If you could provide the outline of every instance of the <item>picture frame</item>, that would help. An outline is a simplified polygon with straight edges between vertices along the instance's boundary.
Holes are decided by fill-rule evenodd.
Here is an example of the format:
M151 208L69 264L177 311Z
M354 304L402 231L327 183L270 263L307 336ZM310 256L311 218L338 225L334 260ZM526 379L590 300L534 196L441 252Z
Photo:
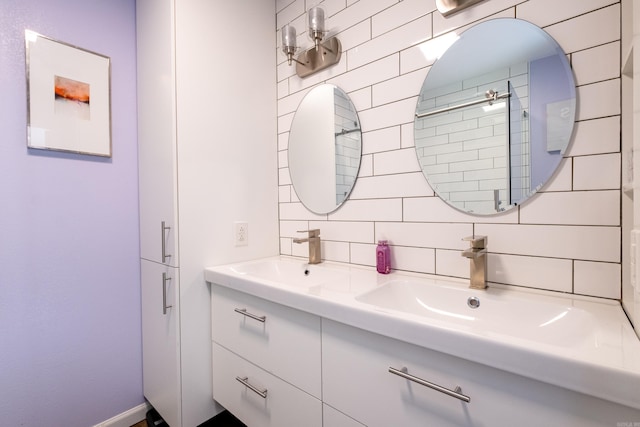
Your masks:
M34 149L50 150L106 157L112 156L111 128L110 65L109 57L47 37L27 29L25 33L26 51L27 110L27 147Z

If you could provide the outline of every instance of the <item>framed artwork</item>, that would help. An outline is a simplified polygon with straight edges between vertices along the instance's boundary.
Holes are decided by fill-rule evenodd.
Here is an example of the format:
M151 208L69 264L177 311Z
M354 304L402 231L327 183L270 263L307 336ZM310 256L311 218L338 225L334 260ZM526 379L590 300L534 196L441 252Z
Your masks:
M27 130L29 148L61 151L107 157L111 157L110 62L110 58L87 50L48 38L26 29L25 33L26 49L27 100L28 109Z

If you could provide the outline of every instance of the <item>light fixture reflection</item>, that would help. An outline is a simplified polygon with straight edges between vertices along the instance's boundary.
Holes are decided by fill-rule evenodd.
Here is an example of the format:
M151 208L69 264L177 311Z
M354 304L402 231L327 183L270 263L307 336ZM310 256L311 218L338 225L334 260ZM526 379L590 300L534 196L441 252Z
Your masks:
M505 102L498 102L500 103L495 103L488 105L482 107L483 111L485 112L489 112L494 111L505 108L506 104Z
M561 313L548 321L543 323L538 326L540 327L544 327L549 325L561 319L566 316L569 312L568 310Z
M423 302L418 298L416 298L416 302L423 307L429 311L437 314L469 321L474 321L476 317L464 315L434 308L429 306Z
M434 61L440 58L448 48L460 38L460 36L454 32L450 32L441 36L427 41L419 45L420 50L428 61Z

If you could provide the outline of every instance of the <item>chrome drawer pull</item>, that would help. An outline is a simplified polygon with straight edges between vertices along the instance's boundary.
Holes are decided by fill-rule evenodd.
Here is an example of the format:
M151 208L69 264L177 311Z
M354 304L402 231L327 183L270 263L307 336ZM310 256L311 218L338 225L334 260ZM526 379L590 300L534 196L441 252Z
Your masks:
M240 309L235 307L234 311L248 317L263 323L266 321L266 316L258 316L254 314L247 312L247 308Z
M404 367L400 370L396 369L392 367L389 367L388 371L393 374L397 375L401 377L427 387L468 403L470 402L470 397L460 393L461 389L458 385L454 390L451 390L433 383L427 381L415 376L408 374L408 371L406 367Z
M166 253L166 231L171 229L171 227L166 226L166 225L165 221L161 221L161 254L162 264L166 263L167 259L167 258L171 258L171 255Z
M167 309L172 308L172 305L167 305L167 281L170 281L171 279L169 276L168 278L166 273L162 273L163 287L163 303L162 301L163 309L163 315L167 315Z
M248 382L248 377L240 378L242 377L236 377L236 380L263 398L266 399L267 395L267 389L261 390L254 386Z

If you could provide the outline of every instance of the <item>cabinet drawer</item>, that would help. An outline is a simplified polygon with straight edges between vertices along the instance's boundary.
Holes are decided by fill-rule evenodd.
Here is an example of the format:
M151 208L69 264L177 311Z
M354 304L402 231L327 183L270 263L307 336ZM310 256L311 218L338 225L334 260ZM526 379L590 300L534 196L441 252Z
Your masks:
M620 405L455 357L323 319L322 331L323 341L323 401L369 427L410 426L485 426L516 425L520 426L569 425L591 426L614 425L617 419L639 419L640 412ZM467 403L389 372L389 366L398 369L407 368L409 374L452 390L460 385L461 393L471 398ZM468 352L473 355L473 347Z
M293 309L223 287L212 284L212 337L214 341L275 375L317 397L321 398L321 348L320 317Z
M291 426L322 427L322 404L320 400L250 363L214 342L213 347L213 390L215 400L223 406L248 426L255 427L278 427ZM245 381L252 386L255 390L240 382L237 378Z

